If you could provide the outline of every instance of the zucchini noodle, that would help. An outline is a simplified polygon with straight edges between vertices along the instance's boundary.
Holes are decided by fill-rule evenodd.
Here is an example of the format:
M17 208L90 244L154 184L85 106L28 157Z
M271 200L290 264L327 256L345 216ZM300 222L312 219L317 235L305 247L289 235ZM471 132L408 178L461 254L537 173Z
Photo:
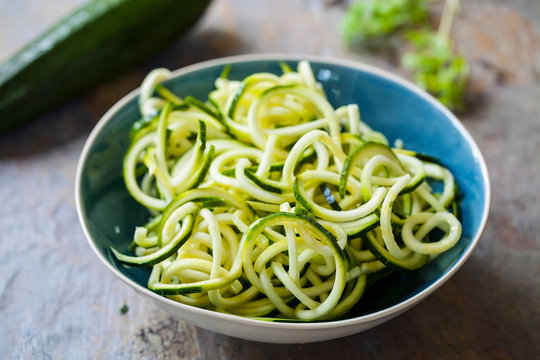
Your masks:
M167 69L156 69L149 74L142 84L139 106L143 119L133 124L131 143L124 158L123 175L127 189L136 201L149 210L149 221L135 229L130 256L111 249L116 258L124 264L151 268L148 289L178 302L221 312L271 321L322 321L344 317L358 302L366 289L368 276L382 271L418 269L460 241L461 224L457 217L457 187L450 171L427 157L402 148L391 148L386 138L363 122L356 103L334 108L327 99L322 85L317 82L308 62L300 61L297 72L282 64L283 74L257 73L240 80L230 80L225 75L215 80L215 88L204 101L191 97L181 98L162 83L171 76Z

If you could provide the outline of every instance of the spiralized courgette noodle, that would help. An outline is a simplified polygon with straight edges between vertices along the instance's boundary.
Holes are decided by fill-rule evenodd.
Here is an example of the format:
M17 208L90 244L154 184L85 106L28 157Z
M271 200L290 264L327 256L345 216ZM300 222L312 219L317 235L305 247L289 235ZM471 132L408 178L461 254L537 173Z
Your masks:
M191 97L181 98L162 84L171 74L166 68L153 70L143 82L139 102L142 119L133 125L130 146L125 156L123 169L126 186L132 196L150 212L149 222L135 229L131 249L135 255L126 255L112 249L117 258L128 265L152 268L148 283L149 289L176 301L221 312L274 321L289 319L296 321L329 320L344 317L363 295L368 275L397 269L416 270L456 244L461 235L461 224L457 218L456 186L451 172L436 161L399 146L392 148L384 135L373 130L361 120L358 106L354 104L334 108L327 99L322 86L316 80L308 62L300 60L296 72L282 62L283 74L255 73L241 80L228 80L226 72L215 80L215 88L204 102ZM433 191L435 182L442 191Z

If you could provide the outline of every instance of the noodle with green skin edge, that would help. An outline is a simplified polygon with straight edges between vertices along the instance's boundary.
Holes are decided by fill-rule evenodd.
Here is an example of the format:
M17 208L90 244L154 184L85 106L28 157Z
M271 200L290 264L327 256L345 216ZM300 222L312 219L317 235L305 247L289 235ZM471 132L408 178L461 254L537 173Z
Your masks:
M128 191L152 216L148 224L135 228L133 246L135 257L113 251L119 260L129 265L153 267L148 282L149 289L182 303L225 313L273 321L323 321L343 317L357 304L365 290L367 275L391 269L411 270L421 267L430 259L454 246L461 236L461 224L450 209L456 208L456 188L452 174L445 168L402 148L391 149L386 138L361 121L358 105L352 104L334 109L327 99L323 87L316 81L308 62L300 61L296 72L283 65L284 74L255 73L242 80L226 79L227 72L217 79L206 103L191 97L183 99L160 84L171 75L165 68L152 71L144 81L139 102L141 114L155 118L141 127L138 121L131 133L132 142L124 159L124 177ZM433 185L443 190L436 194Z

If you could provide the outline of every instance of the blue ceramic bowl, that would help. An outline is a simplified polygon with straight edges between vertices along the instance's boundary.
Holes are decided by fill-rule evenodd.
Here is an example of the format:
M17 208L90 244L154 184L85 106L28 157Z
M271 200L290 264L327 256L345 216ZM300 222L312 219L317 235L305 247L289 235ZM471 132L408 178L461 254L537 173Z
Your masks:
M430 96L413 85L387 72L356 62L307 56L275 55L225 57L176 70L166 85L183 97L189 94L204 100L213 88L214 80L219 76L225 65L232 64L230 78L241 79L255 72L281 73L278 61L283 60L294 68L299 59L309 60L317 80L322 83L330 101L335 107L351 103L358 103L363 120L373 128L385 134L391 141L400 138L407 148L439 158L453 173L459 187L463 234L457 245L420 270L406 274L396 273L379 281L369 288L361 300L345 320L317 323L271 323L218 313L181 304L155 294L146 288L149 270L123 266L109 252L111 245L126 252L134 227L144 222L147 217L146 210L132 199L125 188L121 175L122 159L129 143L128 133L133 122L140 117L137 104L138 90L132 92L116 104L100 121L90 135L81 155L76 182L76 197L80 221L92 248L105 265L122 280L142 295L179 317L202 327L237 337L260 341L282 343L295 343L326 340L348 335L370 328L395 316L416 304L449 279L463 264L471 254L479 239L487 221L490 199L490 186L485 162L474 140L455 116Z

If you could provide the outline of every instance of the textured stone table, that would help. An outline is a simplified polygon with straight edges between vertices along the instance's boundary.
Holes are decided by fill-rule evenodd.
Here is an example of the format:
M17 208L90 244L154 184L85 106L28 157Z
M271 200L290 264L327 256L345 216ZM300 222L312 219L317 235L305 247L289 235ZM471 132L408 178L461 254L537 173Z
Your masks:
M90 130L107 108L138 85L146 72L156 66L175 68L206 59L235 54L273 52L319 54L363 61L400 73L395 61L386 56L348 50L341 43L337 29L346 4L338 1L234 0L215 0L205 17L190 33L154 59L92 90L23 128L0 137L0 359L257 359L352 358L395 359L408 358L431 359L540 359L540 2L536 0L467 0L453 33L457 45L472 62L475 98L468 112L460 117L479 145L487 160L493 187L493 199L490 220L483 237L471 258L453 278L426 300L403 315L369 331L333 341L304 345L277 345L249 342L206 331L177 320L133 292L102 265L88 246L77 220L74 199L74 177L79 154ZM83 0L17 1L0 0L0 60L4 60L27 41L79 4ZM122 316L120 309L125 303L130 310Z

